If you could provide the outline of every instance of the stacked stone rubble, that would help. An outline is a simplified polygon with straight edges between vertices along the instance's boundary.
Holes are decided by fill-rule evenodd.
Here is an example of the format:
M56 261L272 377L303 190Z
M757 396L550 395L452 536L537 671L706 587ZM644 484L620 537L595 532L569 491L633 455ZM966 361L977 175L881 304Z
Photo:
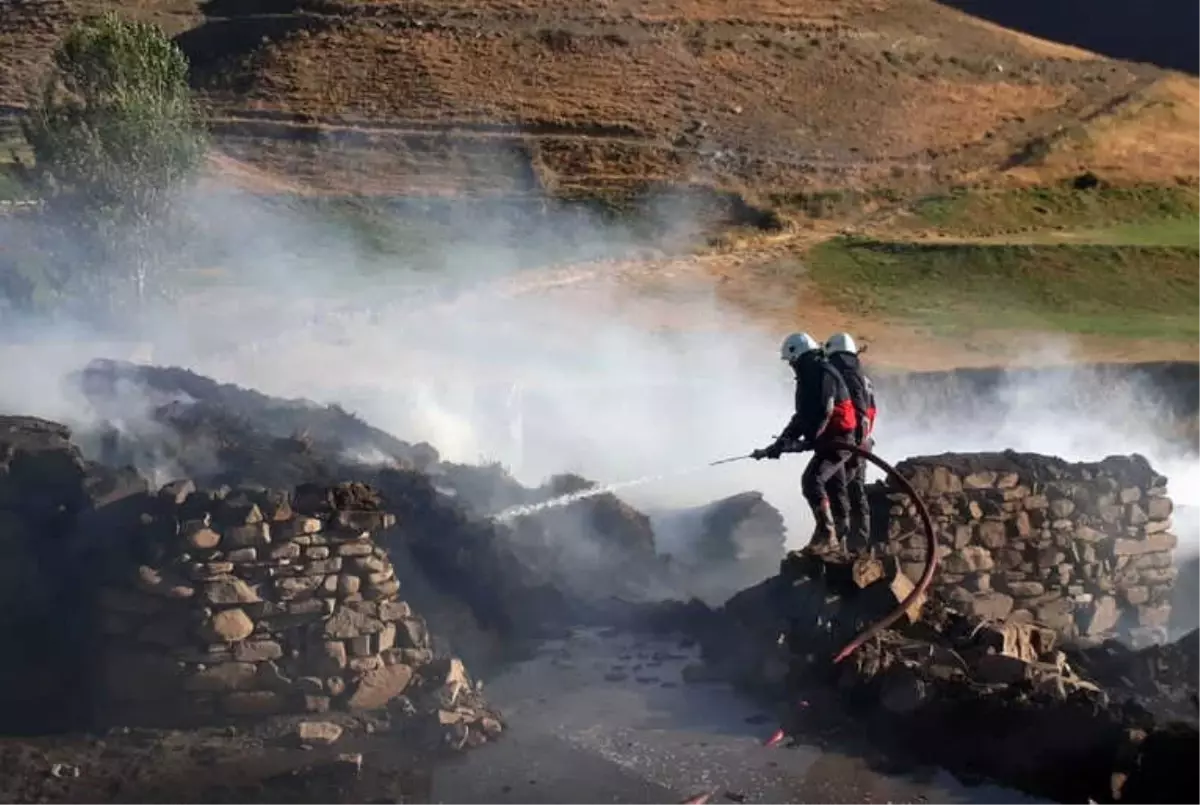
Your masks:
M102 700L117 719L187 720L337 709L374 711L423 690L438 694L437 719L466 736L468 726L486 720L488 729L499 727L489 714L458 712L475 690L458 660L434 660L425 623L399 596L399 584L386 552L372 540L371 532L394 526L394 516L380 510L378 496L366 485L300 486L291 494L260 489L200 491L190 482L176 482L148 498L140 517L135 551L141 558L98 594L105 665Z
M951 454L905 460L896 467L927 503L937 531L940 570L934 581L934 592L970 616L1031 621L1053 628L1064 640L1096 640L1116 636L1141 644L1165 640L1175 570L1172 553L1178 540L1171 530L1172 501L1167 495L1166 478L1156 473L1142 456L1113 456L1096 463L1069 463L1054 457L1013 453ZM899 559L903 572L915 581L923 568L927 547L915 506L896 486L880 483L871 488L877 540L887 540L886 551Z
M967 616L934 597L837 663L830 660L860 631L889 612L914 589L894 556L796 551L782 563L779 574L731 598L700 635L706 665L685 668L684 680L730 679L758 695L778 696L785 733L809 734L824 713L831 726L844 724L848 708L870 723L872 736L887 751L914 752L926 763L995 780L1056 802L1095 800L1137 776L1158 795L1125 801L1193 801L1161 795L1185 782L1194 790L1195 775L1168 773L1149 780L1143 772L1196 746L1196 634L1168 647L1152 646L1136 651L1110 641L1094 647L1060 646L1055 630L1034 623ZM814 694L821 685L837 692L837 707L829 696ZM796 708L798 698L812 706Z

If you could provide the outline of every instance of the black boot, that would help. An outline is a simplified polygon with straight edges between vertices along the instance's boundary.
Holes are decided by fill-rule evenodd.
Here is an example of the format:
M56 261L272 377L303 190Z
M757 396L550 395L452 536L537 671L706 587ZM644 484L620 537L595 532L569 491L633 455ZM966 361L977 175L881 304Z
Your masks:
M855 509L850 515L846 534L845 545L848 552L862 551L867 549L870 537L869 530L869 523L863 512Z
M837 526L828 499L813 508L813 513L815 521L815 530L806 550L814 552L824 553L836 548L839 543L839 535Z

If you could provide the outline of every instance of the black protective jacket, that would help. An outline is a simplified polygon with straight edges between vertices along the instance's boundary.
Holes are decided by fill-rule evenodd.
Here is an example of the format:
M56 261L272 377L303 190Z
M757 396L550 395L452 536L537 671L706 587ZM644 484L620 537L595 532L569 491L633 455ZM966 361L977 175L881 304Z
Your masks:
M851 353L836 353L828 357L828 361L838 372L844 381L856 414L859 428L858 435L860 442L871 434L876 416L876 405L873 384L863 370L859 356Z
M795 412L780 437L780 442L801 439L812 442L821 438L852 439L856 430L857 418L846 384L838 371L819 352L803 356L793 364L796 379Z

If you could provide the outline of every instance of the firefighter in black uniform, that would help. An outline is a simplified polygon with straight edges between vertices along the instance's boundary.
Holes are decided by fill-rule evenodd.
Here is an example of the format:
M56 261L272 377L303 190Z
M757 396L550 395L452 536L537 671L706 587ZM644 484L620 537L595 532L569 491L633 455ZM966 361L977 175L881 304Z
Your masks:
M876 406L873 385L862 369L857 347L852 337L845 332L832 335L827 341L824 348L828 361L840 374L846 385L857 416L857 426L853 442L864 449L872 450L874 442L872 435L876 417ZM866 548L870 540L870 524L869 505L866 492L866 461L853 455L846 463L846 480L849 505L849 529L846 536L847 548Z
M849 524L843 521L848 507L844 465L849 456L846 452L821 449L824 441L853 441L857 425L855 409L844 381L836 369L826 360L820 343L806 333L793 333L785 338L781 347L781 358L792 367L796 378L795 412L779 437L769 446L751 453L754 459L776 459L789 447L811 447L815 452L802 476L802 491L813 512L816 527L809 547L819 549L836 547Z

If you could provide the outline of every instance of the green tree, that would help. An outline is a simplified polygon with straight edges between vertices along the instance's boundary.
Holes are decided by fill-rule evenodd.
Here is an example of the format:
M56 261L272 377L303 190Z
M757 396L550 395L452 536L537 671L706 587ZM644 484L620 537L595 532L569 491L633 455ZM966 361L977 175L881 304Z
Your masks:
M42 195L49 218L69 230L76 253L71 259L112 292L131 283L140 301L169 262L169 238L177 203L203 163L208 140L199 124L187 81L188 65L185 55L157 26L124 18L112 12L76 23L60 43L53 56L53 68L22 126L35 160L26 176Z

